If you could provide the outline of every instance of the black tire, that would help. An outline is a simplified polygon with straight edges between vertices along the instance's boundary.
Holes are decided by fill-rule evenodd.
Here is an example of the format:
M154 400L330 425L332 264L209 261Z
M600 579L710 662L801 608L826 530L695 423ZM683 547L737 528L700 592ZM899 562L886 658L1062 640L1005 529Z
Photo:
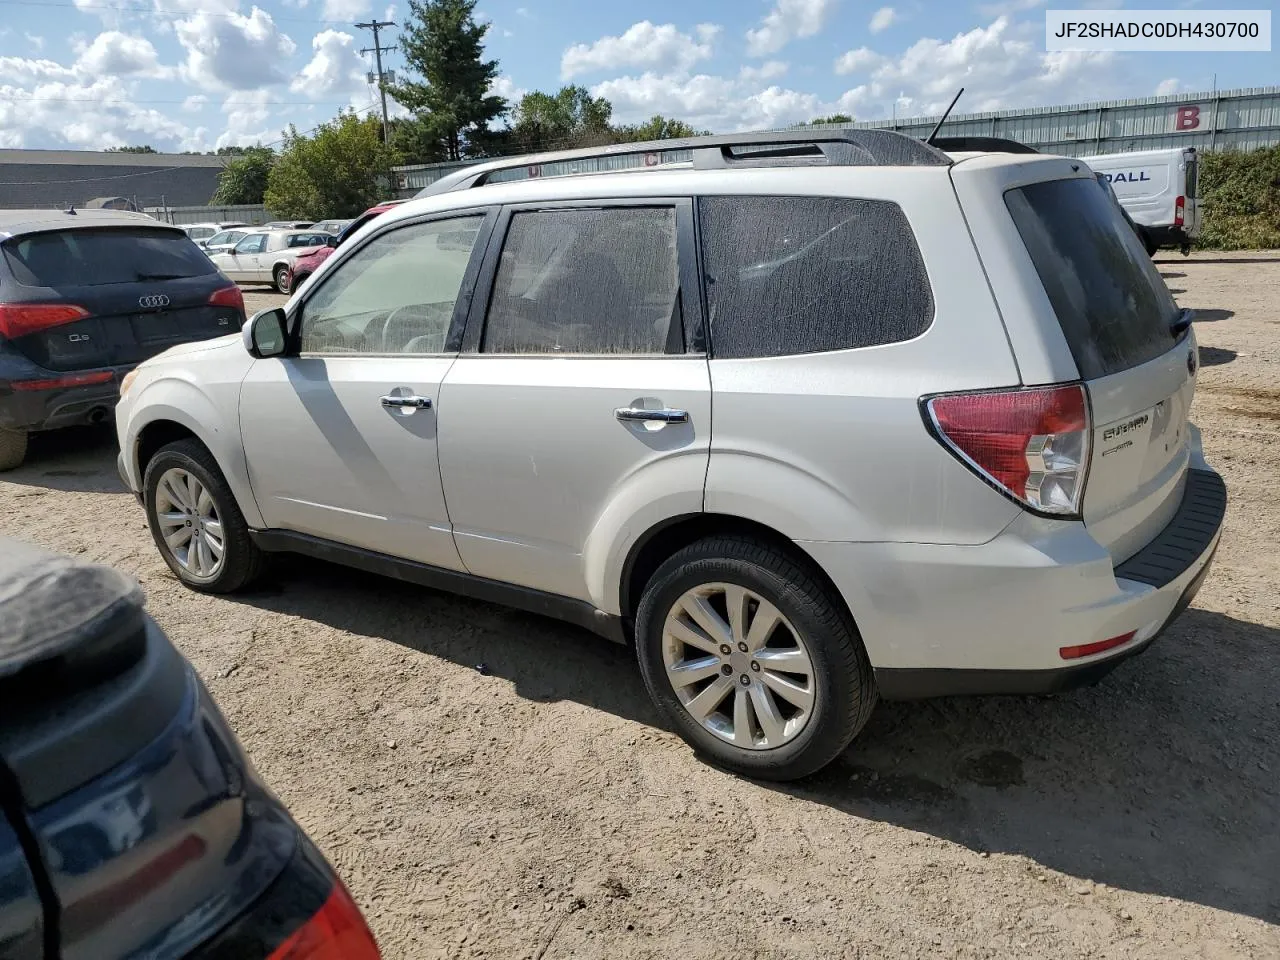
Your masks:
M1153 240L1150 235L1144 232L1142 236L1144 245L1147 252L1150 257L1154 257L1157 253L1159 249L1158 245Z
M250 538L248 526L223 475L211 453L198 440L186 439L163 446L146 465L143 479L144 507L153 539L162 557L178 579L195 591L219 594L234 592L249 585L261 574L265 564L265 556ZM212 497L223 532L224 556L221 568L212 579L196 579L178 561L164 540L156 515L157 490L162 474L175 467L185 470L196 477Z
M273 283L276 290L281 294L289 294L293 288L292 275L291 269L287 265L281 264L274 269L273 276Z
M19 466L24 462L28 446L28 434L26 430L17 430L0 427L0 471L5 471L13 469Z
M734 772L762 780L787 781L813 774L838 756L868 721L877 700L873 671L854 623L840 601L809 567L777 547L750 538L718 537L699 541L679 551L660 566L646 585L637 611L636 632L637 659L650 696L678 733L705 759ZM772 603L802 636L814 669L814 705L808 722L794 738L773 749L750 749L733 745L704 728L683 705L668 679L662 651L662 631L669 611L685 592L699 585L723 582L745 587Z

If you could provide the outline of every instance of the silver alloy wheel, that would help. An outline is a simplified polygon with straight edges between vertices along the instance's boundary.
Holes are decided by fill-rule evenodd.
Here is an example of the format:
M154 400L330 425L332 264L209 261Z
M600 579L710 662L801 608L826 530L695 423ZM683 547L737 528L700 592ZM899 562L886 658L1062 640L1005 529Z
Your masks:
M216 577L223 567L225 548L224 534L216 506L210 493L197 477L185 469L174 467L164 472L157 485L154 507L156 521L169 553L184 570L195 579L210 580Z
M791 741L801 733L812 716L816 697L814 669L804 638L771 602L743 586L725 583L707 583L686 591L669 610L663 629L662 652L668 680L686 710L709 732L734 746L754 750L774 749Z

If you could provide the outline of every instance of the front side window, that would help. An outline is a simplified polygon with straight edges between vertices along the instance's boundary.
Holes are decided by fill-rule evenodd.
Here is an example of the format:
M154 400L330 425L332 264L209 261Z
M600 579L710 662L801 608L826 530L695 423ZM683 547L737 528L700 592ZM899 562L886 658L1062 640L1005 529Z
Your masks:
M267 238L265 235L244 236L237 244L234 251L237 255L246 254L255 254L265 251Z
M934 311L929 281L914 235L901 207L886 201L837 198L752 196L746 197L705 197L698 201L713 355L723 358L756 358L848 349L900 342L921 335L931 324Z
M579 208L518 212L511 218L489 306L482 348L486 353L547 354L650 354L667 352L670 338L678 338L681 331L675 207L656 207Z
M455 306L483 218L483 214L409 225L380 235L332 270L304 307L300 345L302 353L370 353L431 354L443 352Z

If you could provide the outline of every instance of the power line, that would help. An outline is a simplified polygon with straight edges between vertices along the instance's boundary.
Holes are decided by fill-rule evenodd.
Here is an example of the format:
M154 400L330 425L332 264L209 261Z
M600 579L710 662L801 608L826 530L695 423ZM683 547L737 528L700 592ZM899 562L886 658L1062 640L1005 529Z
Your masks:
M393 51L393 47L383 47L379 41L379 31L384 28L397 26L393 21L380 21L375 18L369 22L353 24L356 28L372 30L374 47L362 49L361 54L374 53L375 57L378 88L380 93L384 143L390 143L390 134L386 90L386 76L382 64L382 53Z

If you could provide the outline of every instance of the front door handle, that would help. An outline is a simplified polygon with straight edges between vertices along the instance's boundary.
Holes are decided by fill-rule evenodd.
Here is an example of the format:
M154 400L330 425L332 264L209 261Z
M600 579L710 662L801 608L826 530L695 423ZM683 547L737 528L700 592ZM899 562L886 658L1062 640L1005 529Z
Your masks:
M647 422L668 423L689 423L689 415L687 411L669 408L651 409L635 407L620 407L615 410L615 417L622 423L643 423Z
M432 400L426 397L412 396L397 396L387 395L380 398L381 406L390 408L430 409L432 405Z

